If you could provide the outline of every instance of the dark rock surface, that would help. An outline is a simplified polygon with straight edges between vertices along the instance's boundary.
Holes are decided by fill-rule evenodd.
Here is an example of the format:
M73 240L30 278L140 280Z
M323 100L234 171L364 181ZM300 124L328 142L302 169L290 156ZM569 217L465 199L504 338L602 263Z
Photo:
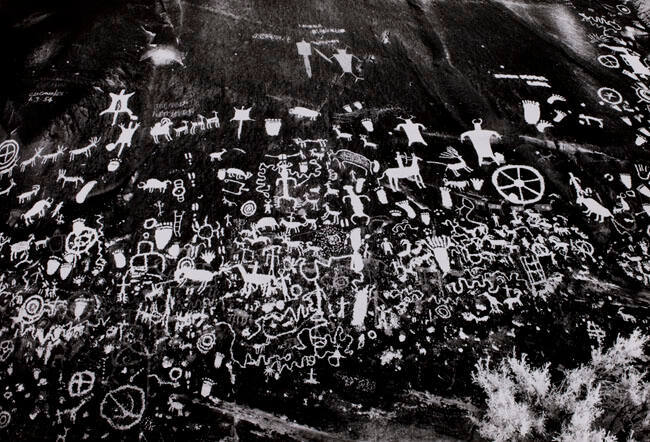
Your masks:
M650 198L648 40L643 5L604 1L324 0L26 2L0 1L4 80L0 85L0 214L3 220L0 238L0 438L4 440L226 440L468 440L476 437L468 415L484 405L470 378L474 362L483 355L502 356L517 348L535 362L573 368L588 357L591 347L638 327L647 330L650 276L648 249ZM309 42L311 79L295 44ZM476 128L498 132L483 145L478 133L460 136ZM114 109L110 98L122 92L133 95ZM129 143L116 144L122 132L137 127Z

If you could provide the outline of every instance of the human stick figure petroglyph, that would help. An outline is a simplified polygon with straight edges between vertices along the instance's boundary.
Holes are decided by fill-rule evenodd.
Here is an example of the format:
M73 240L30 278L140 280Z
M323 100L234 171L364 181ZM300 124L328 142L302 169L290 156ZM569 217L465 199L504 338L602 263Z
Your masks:
M418 143L422 144L426 146L428 145L425 140L424 140L420 131L426 127L422 124L413 122L413 116L407 118L398 118L404 122L396 126L394 130L402 130L407 135L408 139L408 145L410 146L413 144Z
M242 109L235 108L235 116L229 121L238 121L239 123L238 127L237 138L240 139L243 125L243 122L248 121L255 121L250 118L250 112L253 107L245 108L242 105Z
M99 113L100 116L109 113L113 113L112 127L116 124L119 113L127 113L131 120L137 120L138 118L128 107L128 101L135 93L126 94L124 89L122 89L119 94L109 93L111 98L111 102L108 108Z
M335 59L338 63L342 70L340 77L342 77L346 74L350 74L355 78L355 82L364 79L353 73L352 60L362 61L361 59L352 54L348 53L346 49L337 49L337 53L332 56L333 57L328 57L320 51L314 47L314 51L316 52L328 62L332 64L332 59Z
M499 164L503 163L502 157L497 157L492 150L491 144L492 140L501 140L501 135L494 131L482 129L482 119L477 119L473 121L474 129L463 133L460 137L461 142L469 139L471 142L478 156L479 166L493 162Z
M120 157L122 153L124 147L131 147L132 139L135 132L140 126L140 123L136 123L130 122L128 126L125 126L122 124L119 125L121 132L116 142L114 143L110 143L105 146L108 152L113 150L119 146L119 150L116 156Z

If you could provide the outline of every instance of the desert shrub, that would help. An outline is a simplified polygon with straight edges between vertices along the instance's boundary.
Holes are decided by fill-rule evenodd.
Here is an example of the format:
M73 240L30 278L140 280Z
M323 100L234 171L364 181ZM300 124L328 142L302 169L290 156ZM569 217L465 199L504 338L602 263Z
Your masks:
M601 348L593 349L590 362L574 369L564 371L558 381L552 382L549 363L538 369L530 365L525 354L519 357L511 356L492 366L489 358L480 359L472 376L473 380L486 394L486 408L480 416L472 416L481 436L495 441L530 440L554 440L563 442L586 441L647 440L650 435L650 383L647 379L647 372L642 368L648 359L643 351L650 338L637 330L626 338L619 336L614 344L605 351Z

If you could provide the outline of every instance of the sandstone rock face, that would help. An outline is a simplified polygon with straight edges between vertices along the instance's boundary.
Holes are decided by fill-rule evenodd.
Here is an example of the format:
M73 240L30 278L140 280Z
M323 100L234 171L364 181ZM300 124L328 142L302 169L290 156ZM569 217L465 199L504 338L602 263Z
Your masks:
M469 416L486 405L471 375L478 358L527 352L533 363L572 368L587 360L591 349L648 322L650 179L650 69L648 56L647 2L525 1L324 0L320 1L140 1L0 3L4 79L0 84L0 347L0 439L165 439L324 440L357 439L421 440L474 438Z

